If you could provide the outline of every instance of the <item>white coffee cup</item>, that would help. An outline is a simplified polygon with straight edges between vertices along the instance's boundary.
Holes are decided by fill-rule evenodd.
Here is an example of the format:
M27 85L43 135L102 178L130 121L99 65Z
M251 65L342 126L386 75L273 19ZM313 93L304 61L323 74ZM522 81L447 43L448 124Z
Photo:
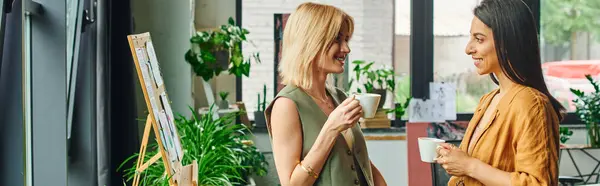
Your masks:
M359 103L362 107L363 113L363 118L372 118L376 115L378 105L381 98L381 95L377 94L368 93L365 93L361 94L357 94L355 95L355 99L359 101Z
M419 138L418 139L418 143L421 160L424 162L430 163L434 163L437 156L436 148L440 145L439 144L446 142L445 141L445 140L435 138L421 137Z

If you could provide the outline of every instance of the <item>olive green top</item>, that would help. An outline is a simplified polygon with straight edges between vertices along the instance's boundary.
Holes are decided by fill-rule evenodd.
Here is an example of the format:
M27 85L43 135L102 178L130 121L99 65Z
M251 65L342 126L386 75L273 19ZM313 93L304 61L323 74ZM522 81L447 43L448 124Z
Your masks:
M351 129L354 142L350 144L354 147L350 148L342 134L338 136L326 161L314 185L341 186L356 185L369 186L373 186L373 178L365 140L359 125L356 125ZM304 91L296 86L289 85L281 90L265 111L266 121L269 133L271 136L271 126L270 117L273 104L278 97L285 97L293 100L296 105L298 111L301 124L303 141L301 159L305 157L312 147L328 117L320 108L312 98ZM347 97L343 91L333 88L327 88L328 95L332 97L336 106L342 102Z

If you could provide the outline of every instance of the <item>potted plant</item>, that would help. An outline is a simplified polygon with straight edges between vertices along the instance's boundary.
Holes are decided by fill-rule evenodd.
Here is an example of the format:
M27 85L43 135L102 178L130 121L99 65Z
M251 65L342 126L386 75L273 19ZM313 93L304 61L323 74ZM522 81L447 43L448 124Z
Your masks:
M257 109L254 113L254 116L255 126L260 127L266 127L266 122L264 112L266 108L266 85L264 85L263 88L263 93L262 102L261 99L261 95L259 92L257 95L257 101L258 99L257 105Z
M576 113L585 124L588 132L588 137L590 146L595 148L600 147L600 86L598 82L594 81L590 74L584 76L592 85L595 91L588 93L584 93L583 91L571 88L571 92L577 96L577 99L573 100L575 104L576 108Z
M220 109L229 109L230 107L229 108L229 103L227 99L227 98L229 94L229 92L225 92L221 91L223 92L219 92L219 96L221 99L218 103L219 110Z
M356 60L352 62L355 66L353 70L354 75L354 79L350 80L349 84L352 85L356 79L358 82L362 76L366 76L366 81L363 85L364 90L357 86L357 93L363 93L361 92L380 94L381 96L381 100L379 103L378 108L382 108L387 96L387 91L394 92L395 81L394 77L394 73L393 69L389 69L385 68L377 69L372 68L374 62L367 63L363 60Z
M251 132L244 124L234 124L235 118L239 113L230 113L216 120L213 119L211 111L201 117L193 112L193 116L189 119L179 115L175 122L185 154L182 161L183 166L189 164L195 160L198 162L198 185L243 185L247 184L250 175L264 176L267 172L267 168L268 164L264 156L246 136ZM163 185L168 186L168 177L166 177L165 170L161 158L145 170L141 178L141 185ZM135 163L132 166L124 170L124 176L127 181L131 181L136 171ZM138 154L136 153L124 161L118 169L124 168L123 165L129 161L137 159ZM148 149L153 149L156 153L160 153L156 142L148 144ZM144 162L147 162L155 153L146 153Z
M260 63L259 53L252 53L250 58L245 59L241 50L242 43L247 41L245 36L250 33L248 30L235 25L234 20L230 17L227 25L223 25L218 29L202 31L196 33L190 38L191 48L185 53L185 60L191 65L193 70L197 76L201 76L206 82L226 70L238 77L244 76L248 77L252 59L257 62Z

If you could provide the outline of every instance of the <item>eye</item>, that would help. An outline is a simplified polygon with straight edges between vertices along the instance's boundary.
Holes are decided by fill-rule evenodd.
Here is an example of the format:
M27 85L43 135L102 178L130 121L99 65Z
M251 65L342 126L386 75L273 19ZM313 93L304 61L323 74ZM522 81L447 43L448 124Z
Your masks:
M334 42L339 43L343 42L342 41L342 37L338 35L335 39Z
M475 37L475 39L478 43L482 43L483 41L483 39L481 38Z

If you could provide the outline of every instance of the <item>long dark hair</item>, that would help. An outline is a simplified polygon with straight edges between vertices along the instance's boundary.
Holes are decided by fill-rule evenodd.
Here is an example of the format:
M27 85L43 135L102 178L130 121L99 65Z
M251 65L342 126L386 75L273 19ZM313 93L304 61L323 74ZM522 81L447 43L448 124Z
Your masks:
M560 120L562 120L562 112L564 108L549 92L544 80L541 66L541 62L537 28L532 11L522 0L483 0L474 10L474 15L485 24L492 29L495 42L496 51L501 69L506 76L512 81L525 86L531 87L545 94L550 100L552 105ZM493 81L497 84L499 83L493 74L490 75Z

